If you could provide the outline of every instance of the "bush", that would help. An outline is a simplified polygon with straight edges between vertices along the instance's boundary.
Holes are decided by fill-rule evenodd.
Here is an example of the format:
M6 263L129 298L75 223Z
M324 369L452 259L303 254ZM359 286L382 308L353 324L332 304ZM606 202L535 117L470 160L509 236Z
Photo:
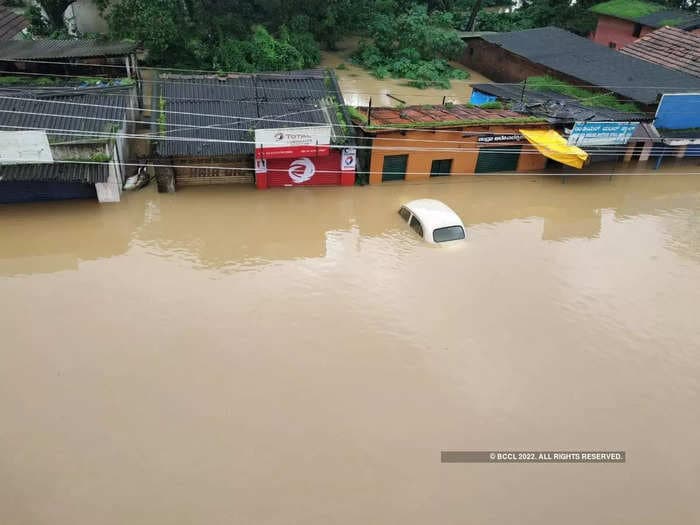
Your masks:
M409 79L408 85L422 89L433 86L445 89L450 88L450 80L454 78L467 78L469 73L452 67L447 60L458 57L464 45L452 28L454 21L450 14L438 12L428 13L426 6L414 5L405 13L394 16L380 13L376 15L370 28L371 42L363 41L354 56L354 61L371 71L376 78L381 79L388 77Z
M623 102L619 100L611 93L598 93L576 86L567 83L550 76L539 76L535 77L529 77L526 81L527 88L539 91L548 91L563 94L577 99L584 105L592 107L604 107L627 112L640 112L639 107L630 102Z
M240 40L228 38L220 42L214 52L212 64L215 69L225 71L248 72L290 70L307 68L317 64L320 59L320 52L318 47L310 33L292 33L284 26L281 31L280 38L276 40L263 26L254 26L252 38L248 40Z

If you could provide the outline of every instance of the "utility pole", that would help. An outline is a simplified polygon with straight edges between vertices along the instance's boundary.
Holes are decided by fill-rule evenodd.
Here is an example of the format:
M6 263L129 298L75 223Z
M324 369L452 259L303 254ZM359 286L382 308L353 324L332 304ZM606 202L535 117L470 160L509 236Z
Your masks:
M524 98L527 82L527 78L523 81L523 85L521 93L521 97L520 101L521 107L524 103Z

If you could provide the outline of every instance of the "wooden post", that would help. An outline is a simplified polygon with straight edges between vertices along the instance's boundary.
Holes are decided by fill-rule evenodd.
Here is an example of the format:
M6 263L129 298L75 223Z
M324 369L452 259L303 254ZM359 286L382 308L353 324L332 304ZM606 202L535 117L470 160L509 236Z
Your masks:
M370 96L369 103L367 117L367 124L368 126L371 125L371 119L372 103L372 99Z

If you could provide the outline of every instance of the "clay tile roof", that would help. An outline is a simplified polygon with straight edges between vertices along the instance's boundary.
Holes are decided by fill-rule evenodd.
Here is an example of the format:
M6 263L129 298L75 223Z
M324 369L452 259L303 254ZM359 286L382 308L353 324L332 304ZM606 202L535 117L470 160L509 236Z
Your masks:
M458 127L466 125L478 125L482 122L486 125L501 122L510 122L517 121L526 122L531 119L520 113L508 110L475 108L463 105L452 105L448 106L410 106L402 108L388 107L372 108L370 126L375 127L396 127L400 126L429 128L434 127Z
M8 40L13 38L29 26L28 20L23 16L4 6L0 5L0 40Z
M700 77L700 36L683 30L671 27L663 27L620 49L621 52L644 60L653 63L688 74Z

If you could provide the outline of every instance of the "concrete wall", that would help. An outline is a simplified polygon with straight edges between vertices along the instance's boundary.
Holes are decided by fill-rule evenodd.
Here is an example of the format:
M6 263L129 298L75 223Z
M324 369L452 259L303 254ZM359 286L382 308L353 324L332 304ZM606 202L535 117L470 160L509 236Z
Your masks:
M95 184L98 199L100 203L111 203L120 201L123 183L121 179L119 166L113 160L109 165L109 177L107 182Z
M474 39L467 42L468 46L460 62L466 66L479 72L497 82L520 82L532 76L539 76L548 75L573 85L578 85L584 87L592 92L608 92L602 88L592 88L589 83L563 73L532 62L500 47L480 39ZM642 111L653 111L653 106L642 107ZM624 100L622 96L617 97Z
M597 26L595 30L589 37L593 41L602 45L608 46L611 42L615 43L615 48L619 49L631 43L653 31L655 29L648 26L642 26L640 34L638 37L633 36L635 23L617 18L603 15L599 15Z
M550 74L546 67L535 64L500 47L480 39L467 40L467 46L460 62L470 68L497 82L517 82L532 76L538 76Z
M519 125L495 126L476 128L471 127L461 130L436 132L429 130L407 131L404 136L399 132L380 133L373 141L371 154L369 184L377 184L381 183L385 155L408 155L405 180L424 180L430 178L431 165L434 160L452 159L451 176L469 176L474 174L478 158L479 148L476 135L467 135L467 133L481 132L497 134L517 133ZM525 154L520 154L517 171L532 171L544 169L547 159L531 147L525 142L500 143L497 147L521 145ZM421 148L426 149L446 148L464 151L416 151Z

